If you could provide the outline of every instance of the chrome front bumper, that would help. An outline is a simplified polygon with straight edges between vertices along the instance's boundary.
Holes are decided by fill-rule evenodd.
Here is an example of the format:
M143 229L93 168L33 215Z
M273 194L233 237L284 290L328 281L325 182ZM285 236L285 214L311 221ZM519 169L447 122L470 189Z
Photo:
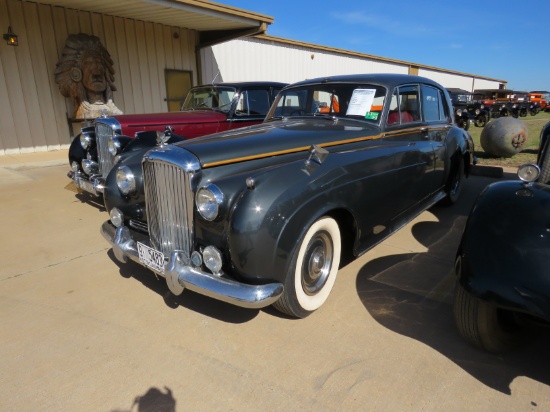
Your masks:
M255 309L271 305L279 298L283 291L283 286L280 282L262 285L250 285L226 278L217 276L193 266L189 262L185 262L180 252L174 250L165 266L165 273L154 272L165 277L169 288L174 294L179 295L186 288L198 293L241 307ZM128 227L124 226L116 228L107 220L101 227L101 233L112 246L113 252L118 260L125 263L130 259L144 266L139 259L136 241L134 240Z
M105 183L105 179L100 176L91 176L89 177L78 172L70 171L66 174L74 183L77 187L97 197L102 196L104 189Z

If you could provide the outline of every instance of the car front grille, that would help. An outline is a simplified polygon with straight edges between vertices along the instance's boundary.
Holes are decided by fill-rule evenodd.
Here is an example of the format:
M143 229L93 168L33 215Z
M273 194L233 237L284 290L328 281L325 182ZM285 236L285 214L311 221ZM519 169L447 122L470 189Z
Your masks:
M142 164L149 235L152 246L163 253L167 257L175 250L182 251L185 257L189 258L193 245L193 203L194 197L191 188L191 175L178 165L160 160L145 159Z
M114 134L113 128L108 125L98 122L96 122L95 129L97 149L98 151L98 159L99 169L102 176L106 178L111 169L114 167L115 157L109 152L108 145L109 140Z

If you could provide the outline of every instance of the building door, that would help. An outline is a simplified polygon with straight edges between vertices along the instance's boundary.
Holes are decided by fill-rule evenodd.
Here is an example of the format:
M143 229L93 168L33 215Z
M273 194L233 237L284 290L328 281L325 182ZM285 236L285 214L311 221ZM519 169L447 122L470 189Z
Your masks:
M167 107L168 111L180 111L185 98L192 85L192 72L188 71L168 69L165 69L166 96Z

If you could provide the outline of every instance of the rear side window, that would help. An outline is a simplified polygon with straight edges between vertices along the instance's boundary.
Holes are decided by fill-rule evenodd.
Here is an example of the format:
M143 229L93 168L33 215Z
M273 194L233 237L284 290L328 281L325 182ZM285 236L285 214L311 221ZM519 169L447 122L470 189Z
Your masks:
M445 103L446 100L441 90L431 86L423 85L422 92L422 110L425 121L448 121L450 118L447 106Z
M414 122L420 120L419 89L418 85L410 85L406 86L402 86L395 89L391 100L389 114L387 120L388 125L396 125Z

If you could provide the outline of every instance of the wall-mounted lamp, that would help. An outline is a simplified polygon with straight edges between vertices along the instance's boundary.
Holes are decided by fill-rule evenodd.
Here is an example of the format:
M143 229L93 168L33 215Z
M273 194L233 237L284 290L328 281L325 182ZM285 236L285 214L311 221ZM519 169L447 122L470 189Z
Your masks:
M8 29L8 33L7 33L3 35L3 39L6 40L7 44L11 46L18 46L18 36L12 32L11 26L9 26Z

